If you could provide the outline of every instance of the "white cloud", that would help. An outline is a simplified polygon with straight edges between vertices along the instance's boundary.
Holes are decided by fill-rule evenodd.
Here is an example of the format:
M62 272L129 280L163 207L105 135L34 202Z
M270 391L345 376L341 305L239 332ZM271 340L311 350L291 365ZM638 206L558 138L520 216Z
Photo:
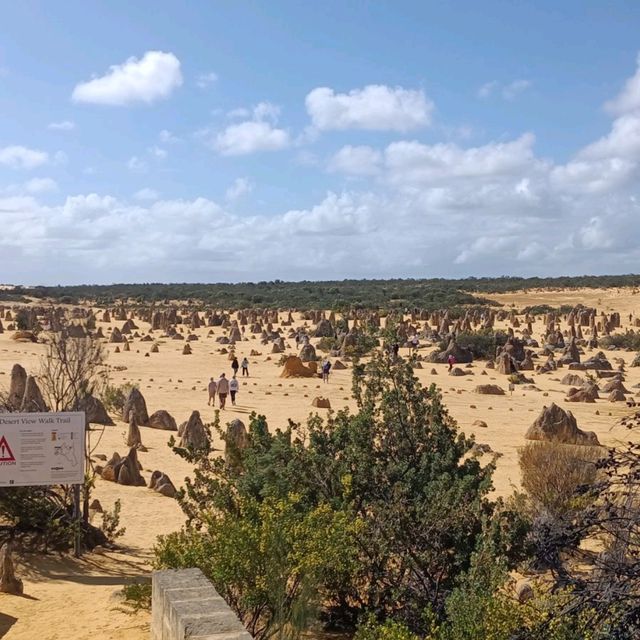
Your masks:
M502 96L507 100L513 100L520 94L532 86L530 80L518 79L504 86L502 90Z
M229 156L249 154L262 151L273 151L285 148L290 145L290 136L286 130L276 128L266 121L247 121L239 124L231 125L216 136L214 146L220 154Z
M154 145L148 149L149 154L153 156L156 160L165 160L168 156L168 152L164 149Z
M160 131L159 136L160 141L165 144L171 144L181 142L181 138L178 137L168 130L165 129Z
M0 192L0 212L3 222L0 250L13 258L4 262L7 279L29 283L50 277L53 282L93 281L192 280L319 279L353 277L415 277L418 272L444 276L527 274L546 275L637 271L640 255L640 155L638 109L614 114L609 132L579 150L566 162L556 163L536 155L532 133L472 146L461 141L430 144L410 139L398 139L382 148L349 144L338 151L328 164L336 170L362 174L356 191L333 192L279 212L249 211L261 203L244 203L242 216L204 197L190 200L162 199L150 189L141 189L129 202L104 194L75 194L53 205L30 194L23 183ZM277 109L253 107L242 122L230 125L266 127L267 133L277 129ZM249 173L227 187L227 206L252 187ZM239 135L220 150L247 152L257 148L255 137ZM295 149L299 161L325 170L328 166L305 149ZM205 133L210 143L216 145L215 131ZM287 246L304 247L304 251L282 251Z
M506 100L512 101L519 95L532 86L531 80L521 79L516 79L514 81L504 84L494 80L487 82L480 86L477 92L477 98L486 99L499 92L499 94Z
M256 104L251 110L244 109L236 109L226 115L231 118L252 116L252 120L230 125L213 136L210 128L201 129L196 135L204 139L222 155L232 156L237 155L246 155L262 151L273 151L287 148L291 143L291 138L288 130L276 127L281 108L267 101Z
M33 169L49 162L49 154L43 151L32 149L18 145L12 145L0 149L0 165L4 165L14 169Z
M142 160L136 156L132 156L127 162L127 167L130 171L139 172L143 172L147 170L147 163Z
M41 193L51 191L56 191L58 188L56 181L51 178L46 177L44 178L34 178L30 180L25 183L25 188L27 192L34 193Z
M385 160L389 173L389 179L396 184L428 185L455 179L500 178L517 175L524 169L534 165L533 144L536 138L531 134L525 134L512 142L490 143L481 147L464 149L453 143L444 143L428 145L413 141L392 142L385 151Z
M196 80L196 86L201 89L204 89L216 82L218 78L217 74L213 72L204 73L199 75Z
M142 188L133 195L136 200L148 201L146 200L156 200L159 198L159 194L157 191L150 188Z
M111 66L109 72L102 76L77 85L74 89L72 99L76 102L90 103L113 106L122 106L138 103L150 104L167 97L183 83L179 60L174 54L157 51L147 51L140 60L132 56L124 64Z
M499 83L496 81L491 81L484 84L478 89L477 94L479 98L488 98L494 91L498 87Z
M605 104L606 110L615 115L620 115L635 111L640 110L640 53L637 58L637 66L635 74L627 80L621 92L613 99Z
M226 191L225 196L226 200L232 202L249 193L253 190L253 185L249 179L245 177L241 178L237 178Z
M329 171L345 173L350 175L359 176L371 176L379 173L382 160L382 153L379 151L368 146L355 146L347 145L340 149L330 160L328 164Z
M64 120L66 121L52 122L46 127L51 130L64 131L70 131L76 128L75 122L68 120Z
M361 89L355 89L346 94L335 93L333 89L325 87L314 88L306 97L306 107L314 126L320 130L369 129L370 130L386 130L403 132L429 125L434 107L432 101L428 99L422 90L408 90L401 87L390 87L383 85L369 85Z

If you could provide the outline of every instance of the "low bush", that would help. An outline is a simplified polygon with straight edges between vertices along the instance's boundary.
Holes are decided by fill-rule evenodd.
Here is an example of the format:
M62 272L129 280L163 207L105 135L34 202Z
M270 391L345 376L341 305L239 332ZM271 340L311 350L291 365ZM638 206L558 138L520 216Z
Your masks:
M323 352L330 352L339 349L340 345L339 341L332 337L322 337L318 342L315 348Z
M125 383L121 385L112 385L106 384L102 392L101 399L107 411L115 413L121 413L127 398L132 389L137 387L137 385L130 383Z
M599 341L600 346L607 348L615 347L619 349L624 349L634 351L640 351L640 332L636 333L635 331L630 331L623 334L616 334L602 337Z
M522 479L522 485L537 509L543 508L553 516L559 517L584 508L593 500L592 494L581 489L594 485L598 475L597 462L607 455L602 447L579 446L545 442L531 442L520 448L518 453Z

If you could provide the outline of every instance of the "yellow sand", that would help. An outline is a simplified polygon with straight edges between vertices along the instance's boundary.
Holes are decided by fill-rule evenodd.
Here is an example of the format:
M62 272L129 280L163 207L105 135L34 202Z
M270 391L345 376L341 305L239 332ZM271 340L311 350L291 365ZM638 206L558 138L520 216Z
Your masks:
M25 584L25 598L0 594L0 636L11 640L98 639L138 640L149 636L149 616L145 612L131 615L122 611L118 593L127 581L148 574L155 536L179 529L184 519L176 502L145 488L121 486L97 479L94 495L109 509L117 498L122 501L122 525L126 527L119 552L100 550L77 560L65 556L21 557L17 569ZM471 370L474 376L449 377L446 365L425 364L415 372L425 385L434 382L442 389L446 405L463 430L470 433L474 420L485 420L489 428L477 430L476 438L502 454L494 478L496 495L507 495L520 483L516 449L525 443L523 434L544 405L554 401L573 412L582 428L595 431L603 445L629 438L628 431L615 425L620 417L631 412L624 404L600 400L595 404L563 403L567 387L557 381L569 370L543 375L527 372L541 392L517 390L505 396L483 396L473 393L474 386L491 382L508 389L507 378L491 370L483 377L484 362L477 362ZM210 377L231 372L228 356L217 353L220 346L214 339L225 331L214 327L215 336L207 337L208 327L195 331L200 339L191 343L193 355L182 355L183 341L160 340L159 353L145 357L152 343L133 341L130 352L114 353L116 345L106 344L110 366L124 366L127 370L110 372L112 383L135 382L146 398L149 413L166 408L179 423L187 419L193 409L199 409L205 422L213 419L213 410L207 406L207 384ZM248 340L238 344L236 352L240 360L245 354L250 360L250 378L241 381L237 407L227 406L222 422L238 417L246 421L251 410L265 414L272 428L286 425L288 417L303 422L312 411L326 414L326 410L312 408L311 402L318 394L329 398L334 410L353 403L350 397L351 369L333 372L328 386L318 379L280 379L279 354L269 356L270 346L263 346L247 331ZM616 310L627 316L637 311L638 296L630 289L539 291L490 296L507 307L540 304L560 305L581 303L608 311ZM149 452L139 454L147 481L152 471L160 468L179 486L191 469L166 446L170 433L142 427L142 440ZM0 336L0 387L7 387L12 364L19 363L35 374L44 345L15 343L8 331ZM107 427L95 451L110 456L113 452L126 453L124 442L125 424L119 421L115 427ZM640 381L640 369L628 368L625 385L629 390ZM610 352L608 358L623 357L628 365L634 354ZM540 321L534 325L534 337L539 339L544 327ZM108 327L121 326L121 321L108 324L99 323L108 337ZM290 346L285 353L295 353L295 341L286 339ZM263 356L249 357L251 349L262 352ZM149 327L135 320L143 334ZM304 324L295 313L296 326ZM97 430L92 437L95 444L100 434ZM438 375L430 375L433 366Z

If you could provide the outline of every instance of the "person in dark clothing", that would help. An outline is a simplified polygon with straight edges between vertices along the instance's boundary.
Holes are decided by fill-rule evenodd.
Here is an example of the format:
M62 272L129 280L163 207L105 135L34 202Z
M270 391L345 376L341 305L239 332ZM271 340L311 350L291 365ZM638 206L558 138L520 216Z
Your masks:
M239 368L239 364L238 360L234 355L234 357L231 364L231 369L232 367L234 377L236 376Z

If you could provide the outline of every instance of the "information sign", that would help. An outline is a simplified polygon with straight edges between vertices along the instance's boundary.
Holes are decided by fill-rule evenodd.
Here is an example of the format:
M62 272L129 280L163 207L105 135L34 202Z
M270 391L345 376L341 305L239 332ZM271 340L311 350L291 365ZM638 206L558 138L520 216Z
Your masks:
M44 413L0 413L0 487L64 484L80 484L84 483L85 465L85 412L69 412L59 413L48 412Z

